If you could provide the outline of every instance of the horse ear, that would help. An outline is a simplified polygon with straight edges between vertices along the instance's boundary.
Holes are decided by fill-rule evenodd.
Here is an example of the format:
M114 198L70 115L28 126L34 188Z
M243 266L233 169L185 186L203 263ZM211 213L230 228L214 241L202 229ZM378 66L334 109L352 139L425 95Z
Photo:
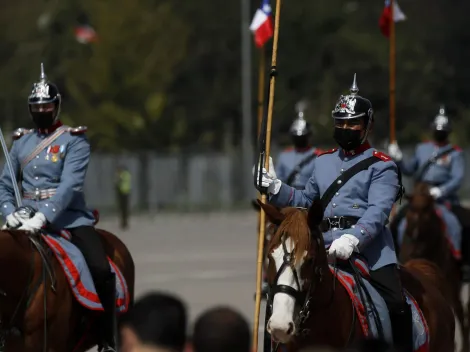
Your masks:
M260 211L260 206L257 201L258 200L254 201L256 200L252 200L251 203L251 204L253 208L256 212Z
M279 226L284 219L285 219L285 215L278 209L272 205L268 203L263 203L259 200L257 200L257 201L260 206L264 210L269 221L274 224L278 226Z
M324 212L322 204L320 200L314 200L308 212L308 224L311 229L319 226L322 220L323 220Z

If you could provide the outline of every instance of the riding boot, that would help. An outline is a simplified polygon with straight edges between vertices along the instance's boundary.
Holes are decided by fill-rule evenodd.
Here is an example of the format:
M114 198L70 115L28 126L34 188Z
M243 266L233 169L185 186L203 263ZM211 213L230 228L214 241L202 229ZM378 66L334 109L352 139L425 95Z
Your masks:
M102 352L116 352L118 347L118 339L117 319L115 301L116 303L116 278L113 273L110 278L104 282L99 284L100 289L98 293L104 309L102 325L102 337L101 335L102 343Z
M396 348L401 352L413 352L413 334L412 329L413 325L411 308L409 304L405 303L404 307L401 311L390 312L390 316L394 346Z

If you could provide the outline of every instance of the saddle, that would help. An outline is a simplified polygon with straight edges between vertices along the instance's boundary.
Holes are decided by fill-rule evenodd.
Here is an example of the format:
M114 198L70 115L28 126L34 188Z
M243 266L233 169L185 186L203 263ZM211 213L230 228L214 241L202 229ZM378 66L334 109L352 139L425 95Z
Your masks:
M65 229L57 232L44 232L36 236L30 236L30 240L38 251L43 261L46 270L51 280L53 290L56 280L56 274L46 248L51 251L59 264L66 278L74 297L84 308L95 311L104 311L103 307L97 293L91 274L84 257L80 251L71 241L71 233ZM116 276L116 309L118 313L122 313L126 312L129 306L130 296L125 278L118 267L109 256L107 258L110 264L111 270Z
M331 271L338 281L346 290L351 299L355 313L355 317L359 322L365 337L381 339L391 343L393 341L392 336L391 323L387 307L384 300L370 282L370 275L368 267L365 261L360 257L355 257L347 261L343 261L335 263L329 265ZM409 292L404 289L404 295L412 310L413 322L413 338L415 351L428 351L429 341L429 330L423 314L417 302Z

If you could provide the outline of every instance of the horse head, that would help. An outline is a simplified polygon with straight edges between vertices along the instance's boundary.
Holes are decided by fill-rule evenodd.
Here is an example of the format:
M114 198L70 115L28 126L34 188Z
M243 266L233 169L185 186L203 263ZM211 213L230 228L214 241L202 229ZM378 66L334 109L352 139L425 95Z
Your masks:
M273 313L267 324L267 329L274 340L283 343L287 343L296 335L302 333L302 325L310 315L312 296L317 286L322 280L323 275L328 269L327 257L322 234L318 227L323 217L323 209L320 203L316 201L308 211L304 208L295 208L291 207L280 210L268 204L261 204L268 218L276 227L275 232L270 242L268 252L269 259L268 280L270 287L268 302Z
M426 249L430 244L434 233L438 233L441 229L440 220L435 210L435 202L429 191L429 185L419 182L415 184L412 195L406 197L409 203L409 207L406 213L406 219L407 223L404 235L403 249L401 252L401 259L405 261L414 257L419 257L423 256Z

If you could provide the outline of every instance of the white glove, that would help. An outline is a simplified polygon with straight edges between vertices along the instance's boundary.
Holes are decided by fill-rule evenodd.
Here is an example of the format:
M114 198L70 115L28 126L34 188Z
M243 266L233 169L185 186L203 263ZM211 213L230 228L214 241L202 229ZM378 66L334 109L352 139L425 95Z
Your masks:
M442 192L440 188L436 187L432 187L429 191L430 195L436 200L442 196Z
M266 187L268 190L268 192L274 195L278 193L282 185L282 183L277 177L274 167L273 162L271 157L269 157L269 171L268 171L264 168L259 168L257 179L259 179L259 173L261 172L262 173L261 178L261 183L262 187ZM253 171L253 176L254 175L256 169L254 165L252 173Z
M357 247L359 240L354 236L350 234L344 234L339 238L333 241L331 245L328 250L328 255L333 257L335 252L338 259L346 260L349 259L353 252Z
M47 222L46 218L45 217L43 213L37 212L31 219L25 220L23 221L22 226L17 230L22 230L33 233L38 232Z
M401 161L403 157L403 154L398 145L396 142L392 142L394 143L389 144L388 149L388 154L396 161Z
M21 225L21 220L16 216L15 212L14 212L6 216L6 223L2 226L2 230L4 230L10 228L15 228L20 225Z

